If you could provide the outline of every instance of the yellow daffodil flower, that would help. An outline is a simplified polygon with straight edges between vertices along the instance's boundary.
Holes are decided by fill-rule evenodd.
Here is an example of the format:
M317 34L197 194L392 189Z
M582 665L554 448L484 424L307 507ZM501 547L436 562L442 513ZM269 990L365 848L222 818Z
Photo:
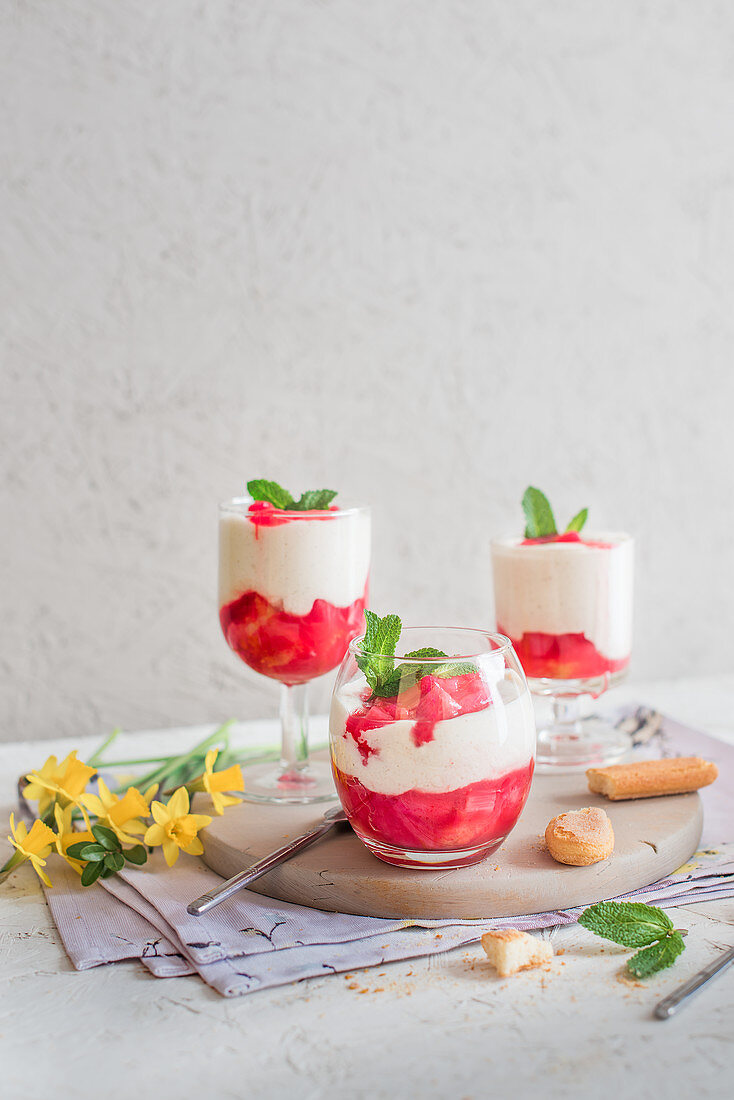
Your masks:
M16 827L13 813L10 817L11 835L7 838L16 850L14 854L2 870L8 872L28 859L41 880L48 886L52 886L51 881L42 869L46 864L46 858L54 846L55 840L55 835L49 827L39 820L34 822L29 833L24 822L20 821Z
M122 797L111 792L101 777L98 782L98 795L88 794L82 795L82 806L98 819L98 823L111 828L121 842L133 844L139 842L139 837L145 833L147 825L141 820L150 814L149 804L158 789L157 785L150 787L143 795L136 787L130 787Z
M26 777L28 784L22 792L27 801L38 801L38 817L44 817L51 806L57 803L64 809L69 805L81 805L81 798L91 777L95 774L95 769L76 759L76 751L72 751L59 765L56 756L50 756L39 771L29 773Z
M144 837L144 844L151 846L162 846L164 856L169 867L174 865L181 849L188 854L199 855L203 853L203 846L197 835L201 828L211 823L211 816L190 813L189 794L185 787L180 787L173 794L166 805L158 801L152 801L151 810L155 823L148 828Z
M240 765L235 765L217 772L213 771L219 749L212 749L207 752L205 759L205 773L187 786L190 791L204 791L208 793L214 806L215 812L219 815L223 814L224 808L242 802L241 798L223 793L228 790L244 790L244 782Z
M73 806L69 805L64 810L57 804L54 808L54 814L57 828L57 832L54 834L55 846L58 852L74 870L81 875L85 865L83 861L77 860L67 854L68 847L73 844L83 842L95 843L95 838L90 830L75 831L72 823Z

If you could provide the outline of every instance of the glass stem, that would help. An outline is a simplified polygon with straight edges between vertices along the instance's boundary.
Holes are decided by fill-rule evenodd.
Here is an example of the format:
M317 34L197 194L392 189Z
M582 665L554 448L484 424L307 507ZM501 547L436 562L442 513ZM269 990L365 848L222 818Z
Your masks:
M580 696L556 696L553 700L553 728L558 732L562 732L570 737L577 737L582 735Z
M282 685L280 712L282 731L281 760L282 781L298 782L298 775L307 769L309 760L308 739L308 719L307 684Z

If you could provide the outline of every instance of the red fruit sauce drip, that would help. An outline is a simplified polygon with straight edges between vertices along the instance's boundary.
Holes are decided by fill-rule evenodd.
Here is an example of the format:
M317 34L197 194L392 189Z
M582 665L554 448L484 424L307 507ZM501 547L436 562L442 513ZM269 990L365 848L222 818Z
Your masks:
M438 851L490 846L488 852L499 846L516 823L528 796L534 768L532 759L526 766L500 776L479 781L456 790L442 793L431 793L415 789L396 795L381 794L369 790L356 778L334 768L334 776L340 799L353 827L364 836L399 848Z
M403 720L415 721L410 735L416 747L433 740L435 727L438 722L484 709L492 703L486 682L478 671L457 676L444 678L429 675L423 676L417 685L393 698L367 697L361 708L349 715L346 722L346 731L354 740L365 764L373 753L379 752L363 736L365 732Z
M309 681L335 668L343 658L350 640L361 631L368 592L366 586L364 595L347 607L338 607L318 598L307 615L301 616L290 614L254 591L248 591L220 609L220 622L228 644L241 659L257 672L291 685Z
M295 521L310 520L324 520L331 513L340 511L337 505L333 505L323 510L310 510L297 513L289 512L278 509L271 503L264 501L255 501L249 506L248 511L250 520L255 526L255 537L259 538L259 528L264 527L272 527Z
M597 540L584 539L578 532L572 531L559 534L534 538L524 538L519 545L526 546L559 543L572 543L581 544L590 548L607 549L613 549L616 544Z
M520 639L510 638L527 677L563 680L598 677L624 669L629 662L629 656L618 659L610 659L601 654L583 633L552 634L537 632L523 633ZM500 633L506 633L499 624L497 628Z

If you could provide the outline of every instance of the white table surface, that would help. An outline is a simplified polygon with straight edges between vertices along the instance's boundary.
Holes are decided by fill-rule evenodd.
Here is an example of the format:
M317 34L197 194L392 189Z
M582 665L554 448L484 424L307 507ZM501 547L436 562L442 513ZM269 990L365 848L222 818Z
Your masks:
M573 925L550 933L558 954L549 973L529 971L501 981L493 974L478 944L431 958L312 980L235 999L223 999L196 977L158 980L133 961L76 973L68 962L33 872L25 865L0 888L0 1097L48 1100L57 1095L80 1100L171 1096L178 1100L246 1097L452 1098L509 1097L730 1097L734 1092L734 969L714 982L677 1017L661 1023L650 1016L656 1002L734 941L734 899L669 910L677 926L689 928L686 950L674 967L643 983L624 980L623 965L628 952ZM682 721L734 742L734 676L628 685L609 694L609 704L634 698L652 704ZM97 742L51 741L0 746L0 820L5 822L13 806L15 777L54 753L78 747L82 758ZM120 756L178 749L204 731L191 729L124 735L114 750ZM239 736L254 743L273 736L273 723L258 721L240 729ZM6 859L11 847L2 840L0 859Z

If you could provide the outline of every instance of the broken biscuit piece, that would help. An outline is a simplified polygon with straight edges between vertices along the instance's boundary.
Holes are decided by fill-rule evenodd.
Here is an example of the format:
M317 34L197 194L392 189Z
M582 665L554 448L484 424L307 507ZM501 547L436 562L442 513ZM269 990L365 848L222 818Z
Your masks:
M549 822L545 831L545 840L550 854L557 862L575 866L586 866L608 858L612 854L614 847L614 835L611 822L604 810L596 807L587 807L558 815Z
M588 769L586 773L590 792L602 794L611 800L634 799L692 792L713 782L718 777L718 770L715 764L698 757L682 757L646 761Z
M482 935L481 942L490 963L497 971L500 977L507 977L522 969L540 966L551 961L554 953L552 945L547 941L534 937L523 931L513 928L507 928L490 931Z

